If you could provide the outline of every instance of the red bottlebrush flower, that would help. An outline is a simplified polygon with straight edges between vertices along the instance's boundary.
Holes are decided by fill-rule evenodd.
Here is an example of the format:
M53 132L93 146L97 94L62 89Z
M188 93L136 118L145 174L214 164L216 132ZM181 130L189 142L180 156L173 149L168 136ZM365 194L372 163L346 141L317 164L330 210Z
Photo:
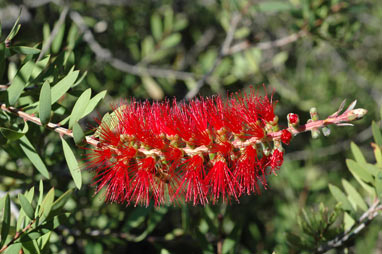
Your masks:
M177 190L173 198L178 198L179 194L183 194L187 203L192 201L194 206L199 203L203 205L208 203L207 195L207 189L203 181L205 173L204 166L204 162L203 158L199 155L195 155L185 161L183 166L185 171L181 181Z
M247 146L242 153L241 157L238 160L236 164L236 170L234 173L238 180L239 184L241 187L240 194L245 193L249 195L256 190L257 193L261 193L257 182L259 172L257 172L257 167L256 167L258 159L257 158L257 153L256 149L251 146Z
M218 200L221 195L223 200L223 201L227 199L232 195L237 201L237 193L239 189L239 185L236 179L227 165L225 161L222 160L222 158L218 158L218 160L212 163L213 165L205 179L205 183L209 188L211 192L211 195L213 199L213 205Z
M292 133L286 129L284 129L283 131L282 129L281 140L282 142L288 145L289 145L290 141L292 138Z
M88 155L88 168L94 168L95 174L96 191L106 187L106 201L148 206L152 201L156 206L169 202L189 202L194 205L211 203L233 199L237 200L243 194L260 193L259 180L266 189L265 175L280 168L283 161L281 142L288 144L292 136L288 130L274 132L278 127L273 108L274 104L271 98L258 96L252 89L249 94L237 95L238 98L228 94L228 100L224 101L218 96L178 103L174 100L154 103L132 101L117 108L109 115L99 122L100 126L95 135L99 143L97 147L92 149ZM271 155L270 152L272 141L275 145Z

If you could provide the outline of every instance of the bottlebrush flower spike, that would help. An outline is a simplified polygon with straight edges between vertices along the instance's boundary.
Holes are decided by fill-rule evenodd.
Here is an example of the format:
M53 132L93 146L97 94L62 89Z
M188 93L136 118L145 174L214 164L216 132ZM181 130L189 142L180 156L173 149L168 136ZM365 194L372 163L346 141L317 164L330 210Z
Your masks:
M343 125L350 121L361 118L367 111L363 109L354 109L355 102L340 115L343 106L335 113L325 120L311 119L306 125L299 125L299 116L290 112L288 116L288 127L279 131L278 118L274 113L275 102L267 96L259 96L253 88L248 94L231 94L225 102L220 96L195 99L187 103L167 100L153 103L132 101L124 104L103 118L92 140L93 147L88 155L87 166L96 172L94 179L97 186L96 192L106 187L106 201L147 206L152 202L157 206L169 203L187 202L204 205L210 202L214 204L220 200L225 201L233 199L237 201L244 194L260 193L260 184L267 188L266 176L279 170L283 162L284 151L282 144L288 145L293 136L305 131L315 131L330 124Z

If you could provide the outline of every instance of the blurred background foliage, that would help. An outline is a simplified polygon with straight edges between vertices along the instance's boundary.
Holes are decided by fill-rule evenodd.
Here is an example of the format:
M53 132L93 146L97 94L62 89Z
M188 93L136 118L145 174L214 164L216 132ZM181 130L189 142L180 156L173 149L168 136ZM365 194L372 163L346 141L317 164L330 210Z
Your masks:
M33 0L1 0L0 5L0 18L4 37L11 29L21 9L21 29L11 44L42 48L53 39L47 52L54 56L65 54L66 72L74 65L84 77L64 103L70 109L81 91L92 88L93 95L106 89L107 95L95 111L80 122L87 131L96 125L93 117L99 117L110 110L110 106L132 97L141 99L160 100L166 97L189 99L197 94L208 96L248 89L251 84L263 92L262 83L278 102L276 111L285 127L287 112L299 113L302 123L309 119L308 109L315 106L323 118L335 112L343 99L358 100L358 105L370 112L353 127L334 127L330 136L312 140L309 133L298 135L287 149L285 162L277 176L269 177L269 189L260 196L240 197L240 204L234 203L203 207L177 206L154 208L130 207L114 204L105 204L102 193L95 195L91 172L82 171L82 189L74 191L64 208L72 213L67 224L59 226L51 235L49 244L43 249L44 253L298 253L311 253L317 242L300 243L305 239L298 226L301 216L323 216L334 225L329 233L333 237L344 230L336 200L329 191L328 184L340 186L343 177L356 186L356 181L346 168L345 158L354 158L350 150L350 141L357 142L369 163L375 162L370 143L372 139L371 120L380 121L379 109L382 104L382 2L373 0L320 0L248 1L210 0L206 1L90 0L85 1ZM67 167L57 134L45 129L40 136L31 138L51 173L51 179L44 181L45 191L53 187L60 195L70 188L75 187ZM0 192L19 193L38 185L41 176L24 155L0 150ZM382 253L381 218L377 218L362 233L346 244L347 253ZM7 69L0 79L2 84L8 84L24 60L18 54L7 59ZM78 158L86 151L72 147ZM56 114L51 121L57 123L64 118ZM331 253L344 253L342 248ZM373 199L365 199L370 206ZM29 129L39 128L30 124ZM300 238L294 241L292 234Z

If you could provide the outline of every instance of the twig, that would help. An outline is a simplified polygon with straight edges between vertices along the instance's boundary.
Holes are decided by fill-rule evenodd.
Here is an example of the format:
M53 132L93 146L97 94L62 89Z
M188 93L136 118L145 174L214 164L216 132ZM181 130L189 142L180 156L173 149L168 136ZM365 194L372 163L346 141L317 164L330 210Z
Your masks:
M324 120L319 120L310 122L304 125L302 125L296 128L292 127L287 128L294 136L300 133L313 130L327 126L332 124L337 125L346 124L351 121L362 118L367 112L365 109L353 109L356 101L350 105L348 109L340 115L339 114L342 108ZM283 132L281 131L267 133L263 138L254 137L245 141L237 140L233 140L232 144L234 148L241 148L252 145L274 140L280 140ZM38 118L13 107L8 107L3 103L0 108L4 111L14 114L24 119L24 121L29 121L41 126L42 124L39 118ZM71 130L59 126L59 125L52 123L48 123L46 126L61 135L65 135L73 138L73 134ZM185 154L192 155L202 152L208 152L209 148L203 145L194 149L188 147L180 148ZM158 149L152 149L148 150L142 147L137 150L147 156L154 155L163 156L162 152ZM86 136L85 138L87 143L98 148L100 146L100 142L91 136ZM117 151L119 150L111 146L109 148Z
M335 154L349 147L349 145L351 141L347 140L329 146L317 149L315 149L314 153L314 157L317 158L323 157ZM291 152L287 154L286 154L285 158L289 160L305 160L309 157L312 152L310 151L303 150L299 151ZM359 133L353 140L361 142L366 140L372 136L372 132L371 127L368 127L368 128Z
M59 17L59 18L52 31L49 37L47 42L44 44L42 49L37 59L38 62L43 56L44 56L51 46L51 45L57 34L62 24L64 23L69 10L69 6L65 6Z
M36 221L36 219L33 219L27 226L20 231L16 232L15 236L14 236L10 242L6 244L0 249L0 253L4 252L6 249L21 237L23 233L24 233L32 227L32 226Z
M74 23L78 26L80 30L83 34L83 38L88 44L93 53L100 59L107 62L115 68L121 71L135 75L141 76L144 75L149 75L153 77L170 78L175 78L179 80L185 80L185 81L196 78L194 77L196 76L192 73L153 67L145 67L137 65L132 65L114 57L110 51L110 50L104 48L95 40L94 36L90 30L85 23L82 17L79 13L75 11L71 11L70 16Z
M339 235L333 239L322 245L317 248L316 253L324 253L329 250L331 249L340 247L344 245L349 239L358 234L366 227L368 223L369 223L378 215L378 211L382 210L382 208L381 201L377 199L373 204L366 212L362 214L355 225L350 229L343 233Z
M246 50L250 48L256 48L261 50L265 50L278 47L282 47L288 44L292 43L296 41L307 34L307 32L303 30L302 30L298 32L282 38L272 41L265 42L261 42L256 44L252 44L248 41L239 42L228 49L225 53L225 55L229 55L240 52Z
M218 55L213 65L209 71L199 80L194 88L187 93L185 97L186 99L190 99L197 95L200 90L204 85L206 81L212 73L213 73L224 56L228 51L234 37L234 34L237 28L237 26L241 19L241 15L239 13L235 13L232 18L231 21L230 26L225 39Z
M2 104L0 108L4 111L15 114L16 115L22 118L26 121L32 122L38 125L42 126L40 119L36 117L22 111L16 108L12 107L8 107L4 104ZM46 127L53 130L61 135L65 135L70 137L73 138L73 134L71 130L61 127L58 124L50 123L51 122L47 123ZM86 137L86 142L91 145L96 146L98 145L98 141L89 136Z

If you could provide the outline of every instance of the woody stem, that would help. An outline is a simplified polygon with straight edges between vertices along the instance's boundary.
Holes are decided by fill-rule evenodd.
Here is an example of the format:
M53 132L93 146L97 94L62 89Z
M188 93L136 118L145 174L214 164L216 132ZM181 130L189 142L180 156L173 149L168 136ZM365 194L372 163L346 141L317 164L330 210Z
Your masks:
M366 113L367 111L363 109L346 110L343 114L336 116L331 116L324 120L313 121L295 128L291 127L286 129L294 135L304 132L311 131L315 129L322 128L328 125L346 123L362 118ZM232 141L233 148L240 148L268 141L277 140L281 140L282 130L268 133L264 137L260 139L256 137L251 138L245 141L237 140ZM18 116L24 119L24 121L29 121L41 126L43 125L38 117L29 114L17 108L1 104L1 110ZM65 135L73 138L73 134L71 130L64 128L57 124L48 122L46 127L58 133L62 136ZM209 148L205 146L200 146L196 148L188 148L190 147L179 148L185 153L191 155L203 152L208 152ZM146 155L161 155L161 151L157 149L151 149L139 148L138 151L143 153ZM99 148L100 142L91 136L85 136L86 143Z

